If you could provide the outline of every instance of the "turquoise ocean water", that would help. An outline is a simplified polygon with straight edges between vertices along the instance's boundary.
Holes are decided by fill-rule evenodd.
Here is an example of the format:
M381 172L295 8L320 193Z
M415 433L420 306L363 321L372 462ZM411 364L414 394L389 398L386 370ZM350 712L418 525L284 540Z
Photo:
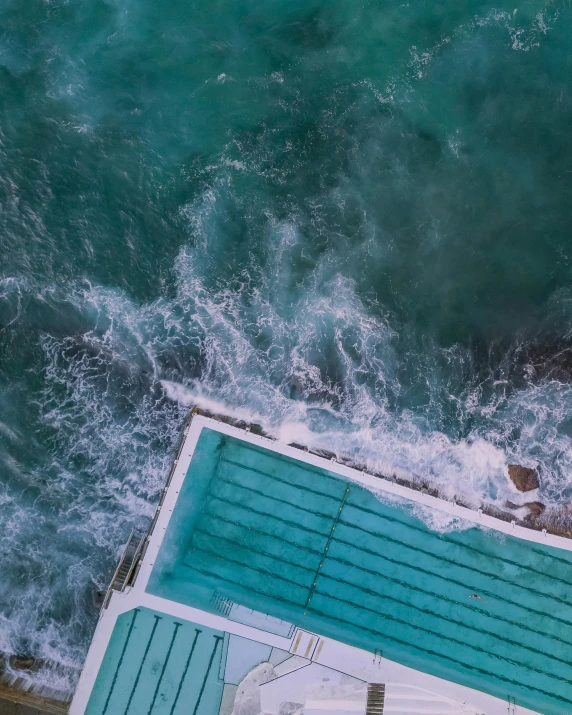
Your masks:
M567 2L394 2L334 0L186 0L165 4L144 0L2 0L0 14L0 492L0 648L81 666L95 619L90 590L105 585L131 526L146 527L165 477L188 406L195 402L256 420L285 439L303 440L367 458L375 466L425 476L443 489L500 504L510 495L505 468L510 461L540 466L544 502L562 506L572 491L571 225L572 135L572 6ZM69 678L51 673L52 683Z

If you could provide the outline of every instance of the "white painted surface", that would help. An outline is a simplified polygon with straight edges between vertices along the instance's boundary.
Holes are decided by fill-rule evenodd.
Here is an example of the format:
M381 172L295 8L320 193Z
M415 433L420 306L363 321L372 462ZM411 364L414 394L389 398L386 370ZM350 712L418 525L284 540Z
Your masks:
M278 665L274 666L274 670L276 677L281 677L309 664L309 660L300 656L295 656L295 655L288 658Z
M146 588L202 429L206 427L339 475L360 484L372 491L400 497L452 516L530 541L572 551L572 541L561 537L535 532L520 526L508 524L494 518L322 458L200 415L195 415L189 428L170 484L157 519L135 586L126 593L113 593L109 606L101 615L70 710L70 715L83 715L85 710L117 618L120 614L140 606L146 607L288 651L293 652L298 631L289 639L218 616L146 593ZM491 696L406 667L383 658L374 658L373 654L335 641L303 632L304 647L298 644L295 654L304 657L308 644L315 637L308 654L319 664L368 682L401 683L445 696L460 705L459 713L464 712L463 703L487 715L507 715L507 703ZM515 711L516 715L540 715L518 706Z
M465 713L465 708L488 715L506 715L508 707L507 702L470 688L418 671L382 657L374 657L372 653L343 644L331 639L323 638L323 645L318 656L314 658L316 662L370 683L385 683L387 688L390 684L405 685L436 694L455 703L457 708L456 713ZM519 706L515 711L516 715L538 715L533 711Z
M305 692L304 707L303 711L304 715L360 715L365 715L367 703L367 688L366 684L332 686L323 683L307 687Z
M385 687L385 698L384 715L481 715L473 707L464 706L458 702L440 695L404 684L391 684Z
M285 702L295 702L304 703L306 690L310 686L324 684L331 686L340 686L347 677L344 673L331 669L315 663L310 663L305 667L300 668L285 675L276 678L260 686L261 700L261 709L263 713L268 713L272 715L278 715L281 704Z
M321 699L305 700L303 712L306 715L365 715L365 707L361 701L345 701Z

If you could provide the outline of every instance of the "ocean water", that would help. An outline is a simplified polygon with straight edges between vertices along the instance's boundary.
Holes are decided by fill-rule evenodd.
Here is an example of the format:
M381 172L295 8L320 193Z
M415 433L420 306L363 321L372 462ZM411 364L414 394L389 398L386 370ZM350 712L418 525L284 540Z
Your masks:
M505 471L511 461L540 467L540 499L552 506L566 505L572 493L572 324L571 261L572 101L571 4L565 1L512 3L475 0L417 3L335 0L197 0L164 4L143 0L2 0L0 15L0 595L0 649L50 659L63 667L36 676L61 687L72 685L96 620L90 592L106 586L130 529L148 525L190 405L195 403L260 422L275 435L358 456L377 469L423 476L446 492L498 504L514 496Z

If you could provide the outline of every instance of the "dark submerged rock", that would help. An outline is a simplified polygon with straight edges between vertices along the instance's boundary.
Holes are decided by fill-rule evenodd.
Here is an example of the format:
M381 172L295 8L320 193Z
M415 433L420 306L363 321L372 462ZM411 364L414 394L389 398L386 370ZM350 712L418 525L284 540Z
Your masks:
M538 519L546 510L546 506L542 503L538 501L532 502L528 502L524 504L520 505L516 504L511 501L507 501L505 504L506 507L513 510L521 509L525 507L528 509L528 513L524 519L527 521L534 521Z
M35 667L36 662L33 657L20 656L16 655L11 655L9 658L9 663L10 667L14 670L29 670Z
M536 519L540 517L546 510L546 506L540 502L537 501L533 502L529 502L523 505L529 509L529 513L526 519Z
M521 356L524 360L524 365L532 371L529 376L540 380L547 379L562 382L572 382L572 346L569 339L556 338L552 340L546 340L521 347Z
M104 600L106 595L105 591L94 589L92 592L92 598L93 606L99 611L103 605Z
M524 492L530 491L539 487L539 481L537 471L533 469L516 464L510 464L508 467L508 473L511 480L519 491Z

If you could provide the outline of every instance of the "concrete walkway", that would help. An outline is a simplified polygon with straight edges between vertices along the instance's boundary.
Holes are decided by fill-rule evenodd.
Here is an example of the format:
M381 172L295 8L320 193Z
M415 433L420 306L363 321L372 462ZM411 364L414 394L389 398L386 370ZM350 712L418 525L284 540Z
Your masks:
M14 703L8 700L6 700L0 697L0 715L50 715L44 711L21 704Z
M27 696L24 694L18 694L22 700L32 700L32 704L25 702L16 703L6 697L6 693L0 691L0 715L64 715L67 711L67 705L51 704L55 701L51 701L44 706L41 702L41 698L34 696Z

